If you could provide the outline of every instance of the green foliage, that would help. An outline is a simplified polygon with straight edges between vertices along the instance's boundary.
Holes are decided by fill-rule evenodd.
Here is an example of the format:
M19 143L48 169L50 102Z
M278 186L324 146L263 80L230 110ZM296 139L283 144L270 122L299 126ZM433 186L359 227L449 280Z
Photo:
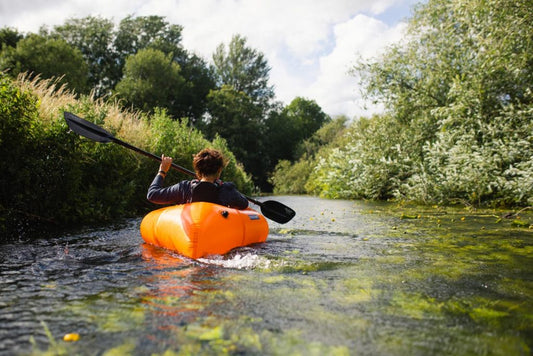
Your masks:
M255 183L262 189L268 190L267 172L273 168L273 162L277 162L281 157L270 143L271 136L264 119L271 108L271 101L274 96L273 87L268 84L270 68L263 53L247 46L246 39L239 35L235 35L227 47L223 44L219 45L213 55L215 77L220 88L209 93L207 105L209 117L204 124L205 131L210 138L217 134L224 138L232 148L236 157L252 175Z
M0 70L9 70L9 74L15 77L19 74L25 72L31 72L33 76L39 75L43 78L59 78L59 82L66 85L70 89L74 90L79 93L85 93L88 91L87 82L87 77L88 71L87 66L79 50L72 47L62 39L54 39L35 34L31 34L17 42L16 47L6 47L0 54Z
M165 55L162 51L151 49L142 49L134 55L127 58L124 68L124 75L121 81L116 85L116 92L118 96L124 99L127 105L150 113L155 107L163 107L172 110L177 103L175 93L182 91L185 84L185 80L180 73L180 68L178 64L172 60L171 55Z
M318 129L331 120L322 110L315 101L297 97L287 106L280 110L282 111L272 110L266 122L268 140L272 157L274 163L281 159L286 160L294 160L298 158L297 152L298 146L311 137Z
M192 156L205 147L211 147L221 151L229 162L224 170L221 179L234 182L239 189L243 192L248 193L252 192L253 184L251 179L237 162L234 155L229 149L226 141L218 136L211 142L206 139L201 132L196 129L191 127L186 120L178 121L173 120L162 110L157 110L150 120L151 140L149 150L153 152L160 152L168 156L172 157L175 163L192 171ZM189 175L184 177L184 179L190 179Z
M114 25L112 21L98 17L89 16L81 19L73 18L69 19L62 25L55 27L51 34L52 37L57 37L63 39L72 46L80 50L88 66L89 73L88 82L89 86L93 89L96 97L101 97L109 93L110 89L115 86L121 73L116 64L116 54L111 50L113 41L113 33Z
M114 106L97 102L86 96L76 100L67 100L49 95L45 96L32 89L33 82L22 83L26 89L22 89L3 73L0 78L0 153L3 158L0 162L0 168L3 173L0 179L0 230L3 236L16 238L24 234L40 230L44 225L57 227L69 224L98 223L136 214L153 207L146 202L146 189L157 171L158 163L135 154L118 145L95 143L70 132L63 118L63 110L71 111L105 128L118 137L145 150L173 156L178 164L191 168L192 155L207 145L222 150L229 159L229 163L223 175L225 180L232 181L244 192L249 193L253 186L250 179L239 165L223 140L219 138L209 143L198 130L190 127L185 120L181 122L174 121L162 110L157 110L153 116L140 119L132 114L122 113ZM177 177L171 175L167 178L170 185ZM40 111L40 107L46 107L46 113Z
M181 45L182 26L170 24L161 16L129 16L123 19L116 29L112 20L89 16L81 19L70 18L63 24L54 28L48 36L55 39L63 39L81 51L89 69L88 83L97 98L106 97L118 91L117 84L122 81L139 82L147 79L137 71L129 72L127 79L124 72L126 62L143 50L162 52L170 60L163 67L179 65L183 82L177 89L175 85L162 86L146 89L129 86L126 97L118 97L131 106L130 98L134 97L141 99L147 90L150 94L147 103L135 103L135 107L146 108L151 113L155 93L161 97L172 98L163 100L168 113L178 119L184 117L190 118L192 124L198 124L206 110L206 97L210 90L216 88L213 71L203 59L185 50ZM132 89L139 89L141 93L135 93ZM151 82L158 80L151 77Z
M115 83L119 82L125 65L129 58L142 50L158 51L164 53L173 66L178 65L180 69L179 73L181 77L178 82L185 81L177 84L177 76L171 76L173 85L169 83L169 87L163 85L158 88L147 89L151 91L161 91L160 95L168 97L163 101L169 105L158 105L164 107L170 115L177 119L185 117L189 118L191 123L198 124L206 110L207 96L210 90L215 88L215 80L212 71L204 60L184 49L181 44L181 34L183 29L181 26L168 23L163 17L157 16L132 17L128 16L120 22L119 28L115 33L113 48L117 61L118 78ZM144 75L136 74L130 80L145 80ZM162 74L160 80L168 79L166 75ZM136 107L144 106L149 107L150 103ZM153 110L152 106L149 111Z
M225 85L219 90L211 91L208 97L208 109L210 118L205 127L205 131L210 138L214 138L217 135L225 139L239 161L242 162L247 171L251 173L257 183L260 180L263 169L263 141L260 139L264 129L261 119L261 109L252 102L251 98L242 92L237 92L233 87Z
M30 129L36 115L36 99L25 93L22 92L12 85L11 81L3 74L0 77L0 148L3 158L0 162L0 168L2 171L0 189L1 198L0 203L1 216L0 221L0 229L5 230L10 220L8 208L16 207L17 199L17 191L10 187L13 183L10 178L14 177L20 164L15 164L20 158L25 156L28 144L32 142L32 133Z
M305 186L308 179L314 167L308 159L302 159L294 163L287 160L281 160L276 166L270 181L274 185L274 194L303 194L307 193Z
M114 44L120 61L124 63L127 58L142 49L152 49L161 51L167 55L171 55L173 60L177 59L182 50L181 45L181 33L183 29L181 26L169 24L162 16L143 16L135 17L129 16L121 20L115 39Z
M69 192L67 164L72 157L70 153L74 142L65 136L66 130L65 124L61 133L60 129L61 123L55 122L49 127L45 127L39 119L38 110L38 99L33 95L16 87L6 76L2 75L0 83L1 108L0 113L0 150L3 158L0 163L0 168L3 173L1 177L1 207L3 219L0 228L2 232L17 230L25 226L19 221L34 220L38 223L49 222L58 222L55 217L49 216L50 212L55 210L58 214L64 213L64 201L58 205L51 201L50 196L56 195L61 196ZM61 136L63 141L61 145L57 141Z
M148 111L152 111L155 106L164 107L170 115L177 119L185 117L189 118L191 123L198 124L206 109L207 96L210 90L215 88L214 75L205 61L193 54L188 53L181 45L181 38L182 26L172 25L165 21L163 17L156 16L138 17L134 18L130 16L122 20L115 35L114 46L115 55L117 59L119 73L125 74L116 89L120 98L125 98L127 103L131 103L131 97L135 95L140 102L134 105ZM142 63L161 62L155 66L160 69L151 71L151 80L152 87L145 89L141 87L128 85L129 89L124 97L123 80L140 83L147 79L144 72L130 69L133 56L137 56L141 50L148 51L143 54L143 59L137 59L136 68L142 67ZM149 58L147 54L163 52L168 62ZM170 78L168 85L159 82L164 81L169 78L166 74L156 72L166 67L171 67L169 72ZM162 103L154 105L154 96L165 97L165 99L157 98ZM150 93L143 103L145 93L141 91L146 91ZM179 76L175 72L175 68L179 68Z
M210 91L215 89L215 76L212 68L208 66L205 60L194 54L185 53L175 60L180 66L182 78L185 78L185 84L182 91L174 93L175 97L174 112L170 113L176 118L181 118L186 117L190 119L190 123L199 128L201 127L201 121L204 114L207 110L207 97Z
M411 166L412 147L405 144L409 139L405 129L394 123L394 120L386 116L369 119L361 119L353 124L343 138L348 142L345 146L336 145L332 148L322 152L318 157L317 164L306 186L309 192L329 198L354 198L387 199L393 197L394 192L398 190L401 178L407 175Z
M332 120L330 120L321 127L308 138L299 143L296 149L295 156L300 157L313 157L320 149L333 143L339 146L344 146L342 140L348 120L348 118L344 116L340 116Z
M292 121L296 131L298 131L299 137L296 137L298 141L308 138L325 124L331 120L322 110L318 104L314 100L310 100L299 97L296 97L289 105L284 108L284 111L289 120Z
M460 135L454 130L443 130L439 132L435 141L424 146L424 163L419 171L405 182L402 193L411 198L424 201L441 201L453 199L478 204L489 200L492 204L514 205L533 204L533 105L518 104L505 106L500 115L490 122L483 123L479 119L475 129L462 129Z
M273 87L268 84L270 68L265 58L263 53L251 48L246 45L246 38L236 34L229 43L227 51L224 44L219 45L213 55L213 60L215 65L215 69L219 82L219 86L226 85L231 86L235 91L244 93L251 98L252 102L258 105L265 110L269 102L274 96Z
M286 109L279 103L273 103L274 89L268 82L270 69L263 53L248 46L245 37L236 34L227 46L221 44L213 54L214 66L209 66L205 60L185 50L181 43L183 27L168 23L162 16L129 16L121 20L117 27L112 20L92 16L78 19L72 18L50 30L43 28L36 34L30 34L25 38L15 30L5 28L0 30L0 69L8 69L8 73L14 77L27 71L29 78L57 78L57 83L79 94L89 94L102 100L115 100L123 107L142 111L150 117L158 108L164 109L165 115L184 122L203 131L210 140L223 139L235 154L235 158L253 176L254 182L260 189L271 191L268 176L280 159L294 160L302 146L302 140L308 139L328 118L314 101L297 97ZM247 178L241 177L242 184L247 185Z
M347 142L320 154L315 168L306 186L309 192L329 197L384 199L397 198L427 202L529 205L533 204L533 97L531 86L533 79L533 42L531 2L496 0L463 1L431 0L418 6L409 24L409 36L405 42L392 47L381 57L356 66L355 71L366 85L368 97L385 104L389 114L355 122L344 138Z
M315 192L320 195L320 190L313 187L313 183L309 181L319 160L332 149L335 147L342 147L345 143L340 138L345 130L345 124L347 119L344 117L339 117L325 124L309 138L301 142L298 149L301 152L299 160L293 163L288 160L281 160L276 166L270 180L274 187L275 194L302 194L310 192Z
M4 28L0 28L0 49L1 51L4 46L7 47L16 47L17 43L23 38L23 35L21 34L15 29L7 27L2 27Z

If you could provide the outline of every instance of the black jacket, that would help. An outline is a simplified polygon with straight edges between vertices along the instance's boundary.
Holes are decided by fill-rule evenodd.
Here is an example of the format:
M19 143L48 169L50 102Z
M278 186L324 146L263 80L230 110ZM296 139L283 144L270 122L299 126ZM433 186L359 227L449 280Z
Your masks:
M173 204L180 204L189 203L195 201L209 201L221 205L239 209L244 209L248 207L248 200L238 191L233 183L218 181L214 183L205 182L201 182L197 180L185 180L168 187L163 187L164 179L159 173L154 179L148 189L147 198L152 203L168 205Z

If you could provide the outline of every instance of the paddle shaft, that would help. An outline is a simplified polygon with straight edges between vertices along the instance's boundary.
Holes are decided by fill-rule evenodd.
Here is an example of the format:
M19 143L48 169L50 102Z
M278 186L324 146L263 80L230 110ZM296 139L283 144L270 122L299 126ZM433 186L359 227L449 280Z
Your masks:
M161 157L158 156L154 154L143 150L123 141L114 137L110 137L110 138L113 142L118 144L124 147L134 151L147 157L151 158L160 162L162 161ZM189 175L196 178L196 174L192 171L189 170L174 163L172 163L171 167L183 173Z
M162 158L151 153L143 150L121 140L115 137L109 132L97 125L81 118L69 112L64 112L65 119L70 129L80 135L100 143L104 143L113 142L147 157L155 160L161 162ZM257 201L247 196L243 196L249 201L261 207L262 213L267 217L279 223L285 223L291 220L296 215L295 211L281 203L271 200L263 202ZM176 164L172 163L171 167L183 173L191 176L197 178L194 172Z

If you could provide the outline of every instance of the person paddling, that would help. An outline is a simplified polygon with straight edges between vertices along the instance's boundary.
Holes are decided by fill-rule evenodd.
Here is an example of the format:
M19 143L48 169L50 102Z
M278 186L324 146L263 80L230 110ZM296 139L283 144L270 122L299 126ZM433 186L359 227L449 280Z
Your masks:
M248 199L238 191L233 183L229 182L222 182L220 178L223 168L226 166L227 162L222 153L217 150L209 148L205 148L193 156L193 166L197 179L189 180L185 180L168 187L163 186L165 177L172 164L172 158L162 155L158 173L152 182L148 189L147 198L152 203L165 205L170 204L181 204L200 201L209 202L237 209L246 209L248 206Z

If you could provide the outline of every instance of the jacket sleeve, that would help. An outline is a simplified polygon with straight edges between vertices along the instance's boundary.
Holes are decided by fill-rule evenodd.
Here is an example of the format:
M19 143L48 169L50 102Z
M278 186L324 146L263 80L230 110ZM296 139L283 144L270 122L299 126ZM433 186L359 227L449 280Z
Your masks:
M152 202L152 203L165 205L172 204L182 204L186 203L190 195L190 181L183 181L177 184L167 187L163 187L164 179L159 173L154 179L148 189L147 196L148 201Z
M248 206L248 202L247 198L238 191L233 183L229 182L224 182L221 186L219 192L219 199L222 205L227 206L238 209L246 209Z

